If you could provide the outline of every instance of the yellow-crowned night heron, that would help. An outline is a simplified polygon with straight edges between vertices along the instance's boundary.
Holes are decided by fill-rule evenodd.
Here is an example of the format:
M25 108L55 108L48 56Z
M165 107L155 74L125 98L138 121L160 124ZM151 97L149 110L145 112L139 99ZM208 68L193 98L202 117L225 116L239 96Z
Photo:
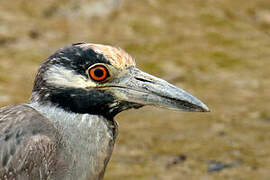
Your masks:
M190 111L208 111L208 107L195 97L163 80L136 69L134 59L121 49L103 45L84 43L78 43L60 49L46 60L41 66L36 77L30 103L0 108L0 179L31 180L95 180L103 178L104 172L111 155L117 133L117 123L113 118L118 113L124 110L150 105L173 109L180 109Z

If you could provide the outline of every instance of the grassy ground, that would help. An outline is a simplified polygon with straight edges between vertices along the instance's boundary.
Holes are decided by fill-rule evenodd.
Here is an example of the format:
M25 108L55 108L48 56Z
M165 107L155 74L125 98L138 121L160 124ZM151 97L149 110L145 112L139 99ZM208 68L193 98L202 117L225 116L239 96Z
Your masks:
M185 113L146 107L139 110L131 110L121 114L116 117L120 125L119 137L105 176L105 180L138 179L157 179L176 180L180 179L199 180L250 180L259 179L266 180L270 179L270 94L270 36L270 2L266 0L255 0L251 1L241 0L148 0L144 1L120 0L89 1L83 0L44 1L16 0L16 1L0 1L0 104L3 105L26 102L30 94L35 73L38 67L39 63L61 46L79 41L109 44L122 47L136 58L138 67L145 71L161 77L187 90L205 102L211 109L212 113ZM230 166L219 171L207 172L212 161L222 162Z

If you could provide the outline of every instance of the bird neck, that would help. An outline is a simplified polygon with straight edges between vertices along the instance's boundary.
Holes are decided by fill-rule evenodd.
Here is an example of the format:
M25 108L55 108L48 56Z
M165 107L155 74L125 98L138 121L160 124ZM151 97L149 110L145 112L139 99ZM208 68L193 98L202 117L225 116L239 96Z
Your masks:
M90 120L91 121L97 119L100 121L105 122L112 133L112 137L116 139L118 129L118 125L116 121L112 118L107 118L106 116L93 114L83 113L77 113L69 111L66 110L60 107L58 107L52 104L41 104L36 102L32 102L28 104L26 105L28 105L36 110L46 117L55 124L62 126L61 128L65 126L67 127L68 126L72 127L76 126L87 119L91 124Z
M67 111L59 107L54 106L42 105L38 103L31 103L27 105L30 106L36 110L48 119L55 127L58 131L61 137L61 140L64 145L64 151L63 156L68 153L68 158L63 158L68 160L68 168L72 170L71 179L89 179L97 177L102 177L113 150L114 145L117 134L117 122L113 120L112 121L104 117L105 116L86 114L81 114Z

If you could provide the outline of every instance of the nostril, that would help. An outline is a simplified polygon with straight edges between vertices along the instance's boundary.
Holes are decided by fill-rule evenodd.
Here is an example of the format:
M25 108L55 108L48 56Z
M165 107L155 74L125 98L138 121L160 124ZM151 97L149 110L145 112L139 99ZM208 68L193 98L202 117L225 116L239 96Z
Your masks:
M153 83L153 81L146 79L138 77L135 77L135 79L143 82Z

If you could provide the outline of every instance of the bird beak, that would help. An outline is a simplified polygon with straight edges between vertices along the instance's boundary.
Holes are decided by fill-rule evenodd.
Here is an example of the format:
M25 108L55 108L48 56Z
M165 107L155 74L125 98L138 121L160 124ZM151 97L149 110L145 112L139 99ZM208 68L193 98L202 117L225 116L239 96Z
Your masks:
M140 105L151 105L171 109L189 111L207 112L209 109L205 104L195 97L183 90L169 83L164 80L151 75L144 72L134 67L130 68L128 73L126 73L120 77L114 82L111 82L109 86L109 90L113 92L119 102L127 102L134 103Z

